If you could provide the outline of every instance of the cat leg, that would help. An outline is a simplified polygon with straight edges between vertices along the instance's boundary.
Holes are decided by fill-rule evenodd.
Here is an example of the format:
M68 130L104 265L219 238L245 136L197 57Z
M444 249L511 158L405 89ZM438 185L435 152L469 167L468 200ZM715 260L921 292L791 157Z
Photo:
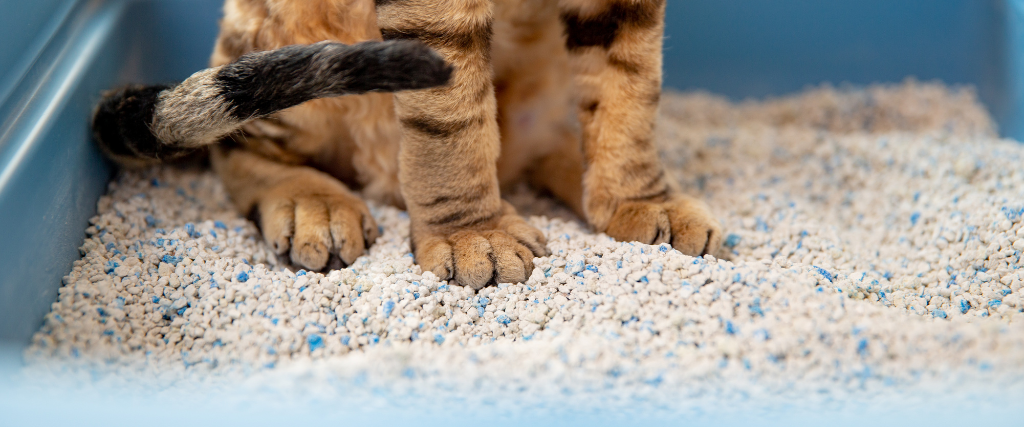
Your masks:
M379 236L378 228L365 203L337 179L310 167L287 163L261 155L228 141L211 149L211 161L214 169L220 176L233 202L240 212L247 213L260 229L267 243L280 255L288 255L292 263L314 272L327 267L331 254L337 255L345 265L352 264ZM261 136L248 133L238 139L258 140Z
M558 14L558 4L549 0L499 0L495 3L496 15L492 51L498 107L498 119L501 135L501 154L498 164L498 175L503 189L512 187L525 178L536 188L547 191L565 203L582 217L582 184L583 164L568 55L564 41L564 32Z
M587 219L594 228L620 240L657 244L668 243L684 253L695 256L714 252L721 243L721 226L703 202L682 194L677 185L665 172L652 139L661 87L662 46L665 0L560 0L560 17L566 30L566 44L579 92L579 118L582 126L583 152L586 169L583 179L583 206Z
M445 279L478 289L490 283L524 282L533 270L533 257L547 254L543 233L525 222L500 195L496 164L500 149L490 55L492 24L492 3L488 0L377 0L378 24L385 40L416 39L435 49L455 69L448 85L430 89L395 93L396 112L403 128L400 156L400 182L411 220L410 231L416 259L423 269Z

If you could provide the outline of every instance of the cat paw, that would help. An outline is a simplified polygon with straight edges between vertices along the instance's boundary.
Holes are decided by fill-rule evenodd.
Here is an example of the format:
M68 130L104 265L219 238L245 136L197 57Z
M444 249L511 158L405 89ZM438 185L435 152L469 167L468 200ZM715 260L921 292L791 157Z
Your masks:
M618 204L604 233L620 241L634 241L655 245L670 243L674 248L687 255L696 256L715 253L721 247L722 231L721 225L702 201L681 195L675 195L662 202L654 201L629 201Z
M540 231L527 223L508 203L504 202L503 215L490 224L470 229L461 229L450 233L418 232L413 233L416 260L425 271L430 271L442 280L454 280L457 284L479 290L490 283L520 283L526 281L533 269L533 258L547 255L546 239Z
M364 201L342 189L297 178L272 189L261 197L250 213L250 219L259 226L267 243L280 255L288 255L293 264L312 271L319 271L327 266L332 254L337 255L345 265L349 265L362 255L379 236L378 228Z

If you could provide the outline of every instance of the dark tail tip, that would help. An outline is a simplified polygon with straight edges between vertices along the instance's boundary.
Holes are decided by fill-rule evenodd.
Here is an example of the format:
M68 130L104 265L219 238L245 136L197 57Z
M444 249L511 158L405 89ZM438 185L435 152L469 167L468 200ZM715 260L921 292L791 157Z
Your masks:
M134 165L154 163L185 153L164 144L157 140L150 128L159 94L170 87L163 85L146 86L132 85L105 93L96 108L92 118L92 126L93 134L100 148L110 157L122 164Z
M445 85L449 82L454 72L454 67L447 63L441 55L421 42L414 40L397 40L381 42L365 42L355 46L364 49L376 57L376 61L365 61L362 70L353 70L352 76L357 80L362 80L364 85L373 86L370 90L393 91L423 89ZM357 86L361 86L358 82L352 82Z

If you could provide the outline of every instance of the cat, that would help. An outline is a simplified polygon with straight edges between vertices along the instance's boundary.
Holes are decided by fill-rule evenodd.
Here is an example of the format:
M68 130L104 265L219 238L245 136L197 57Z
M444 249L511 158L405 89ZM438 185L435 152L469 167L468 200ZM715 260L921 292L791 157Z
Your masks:
M359 189L364 197L408 209L412 249L418 265L440 278L477 289L492 283L523 282L532 274L534 257L548 254L544 235L518 215L500 193L524 181L564 202L595 229L619 240L670 245L688 255L714 253L721 245L722 228L704 202L683 194L661 165L652 137L661 90L661 48L666 0L227 0L210 66L175 86L132 86L106 95L93 118L94 133L103 150L126 166L162 162L205 146L236 207L257 224L270 247L310 271L324 269L334 255L348 266L379 236L366 204L351 189Z

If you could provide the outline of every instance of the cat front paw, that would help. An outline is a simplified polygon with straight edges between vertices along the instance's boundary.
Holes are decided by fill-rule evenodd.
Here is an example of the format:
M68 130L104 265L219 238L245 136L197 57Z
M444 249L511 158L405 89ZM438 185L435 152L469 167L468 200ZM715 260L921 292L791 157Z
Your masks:
M526 281L533 269L533 258L547 255L546 239L540 231L527 223L507 202L503 202L503 210L499 217L489 223L447 232L433 230L423 227L414 227L412 236L416 260L425 271L430 271L443 280L452 280L462 286L480 289L489 284L504 283L520 283Z
M696 256L716 253L722 245L722 228L720 222L712 215L705 202L684 195L676 194L668 196L663 200L643 201L624 201L616 204L604 232L619 241L634 241L655 245L669 242L672 247L687 255Z
M250 219L260 228L267 243L281 256L287 255L293 264L312 271L319 271L328 266L331 255L336 255L344 265L349 265L365 253L367 249L379 236L378 228L364 201L353 195L325 182L318 176L298 176L266 191L260 198L249 214Z

